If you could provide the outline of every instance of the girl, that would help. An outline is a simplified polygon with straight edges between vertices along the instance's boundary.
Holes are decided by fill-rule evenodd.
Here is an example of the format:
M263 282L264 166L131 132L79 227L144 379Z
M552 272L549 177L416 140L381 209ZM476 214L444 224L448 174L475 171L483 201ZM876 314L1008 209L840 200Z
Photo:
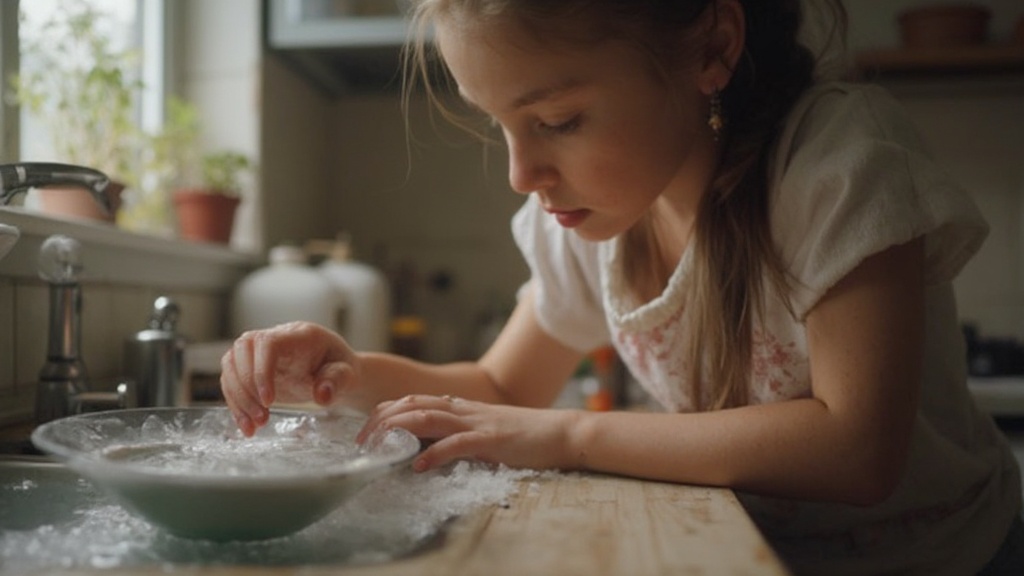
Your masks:
M345 403L371 412L365 430L399 425L432 442L413 465L422 471L465 457L523 467L597 471L665 481L733 487L780 555L799 573L870 574L899 572L928 574L1023 573L1020 474L1005 441L989 419L975 408L965 385L965 358L951 282L988 232L971 201L932 164L896 103L876 88L815 79L815 58L798 40L802 12L798 0L420 0L413 4L418 31L432 25L436 48L460 96L500 127L508 148L511 186L528 197L513 222L513 232L533 275L494 346L478 362L431 366L390 355L353 352L338 335L311 324L294 324L243 334L223 359L222 390L241 429L248 434L264 423L274 400ZM595 413L547 409L585 352L609 342L666 413ZM432 66L422 31L410 58L424 75Z

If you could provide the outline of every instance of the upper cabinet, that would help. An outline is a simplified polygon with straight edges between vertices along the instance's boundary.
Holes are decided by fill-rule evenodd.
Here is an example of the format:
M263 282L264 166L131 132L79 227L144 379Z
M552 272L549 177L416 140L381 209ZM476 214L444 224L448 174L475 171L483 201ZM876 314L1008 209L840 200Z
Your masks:
M269 50L287 59L324 91L333 96L359 92L397 89L401 85L400 53L408 34L408 23L403 14L405 3L401 0L264 0L266 19L266 45Z

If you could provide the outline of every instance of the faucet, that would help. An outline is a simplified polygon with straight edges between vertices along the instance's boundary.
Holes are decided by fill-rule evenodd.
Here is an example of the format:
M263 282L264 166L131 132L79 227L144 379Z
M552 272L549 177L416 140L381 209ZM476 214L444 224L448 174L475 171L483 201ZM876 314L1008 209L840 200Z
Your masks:
M85 187L94 198L108 214L112 213L113 207L105 192L110 182L109 178L101 172L90 168L68 164L44 162L23 162L25 163L4 164L0 165L0 206L9 204L17 194L26 191L30 188L51 185L71 185Z
M49 285L49 297L50 311L47 355L45 363L40 372L35 405L35 415L37 424L96 408L127 408L133 404L128 384L120 383L114 392L94 392L89 390L86 366L81 356L81 324L82 292L78 277L82 269L80 258L80 245L77 240L63 235L53 235L44 240L39 253L39 274Z

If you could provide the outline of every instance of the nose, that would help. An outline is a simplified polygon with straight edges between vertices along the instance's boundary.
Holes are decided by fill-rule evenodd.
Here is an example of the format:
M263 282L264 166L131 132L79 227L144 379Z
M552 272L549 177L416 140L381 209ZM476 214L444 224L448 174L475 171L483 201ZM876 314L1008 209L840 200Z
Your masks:
M509 181L513 190L521 194L528 194L532 192L553 187L560 177L557 169L544 149L543 144L526 140L518 140L506 135L509 154Z

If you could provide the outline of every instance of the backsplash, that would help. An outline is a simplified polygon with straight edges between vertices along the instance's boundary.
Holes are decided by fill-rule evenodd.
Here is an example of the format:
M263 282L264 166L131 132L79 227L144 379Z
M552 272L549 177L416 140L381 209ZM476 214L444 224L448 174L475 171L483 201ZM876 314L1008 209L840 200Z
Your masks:
M124 341L146 326L154 301L159 295L173 298L182 309L177 329L192 342L214 341L226 337L228 301L236 281L257 263L254 257L217 247L177 242L120 232L106 226L52 220L14 210L0 210L3 221L21 228L21 237L8 256L0 264L0 425L32 418L37 377L46 360L49 323L49 287L35 272L39 244L52 233L62 233L82 242L81 352L92 385L100 388L123 375Z
M223 331L226 296L191 292L162 291L152 287L83 283L82 326L82 353L91 381L98 386L122 376L124 340L144 328L155 298L165 294L176 300L182 309L179 331L191 340L204 341L220 338ZM23 418L27 410L31 410L32 395L39 371L46 359L49 315L49 287L40 281L0 278L0 421Z

